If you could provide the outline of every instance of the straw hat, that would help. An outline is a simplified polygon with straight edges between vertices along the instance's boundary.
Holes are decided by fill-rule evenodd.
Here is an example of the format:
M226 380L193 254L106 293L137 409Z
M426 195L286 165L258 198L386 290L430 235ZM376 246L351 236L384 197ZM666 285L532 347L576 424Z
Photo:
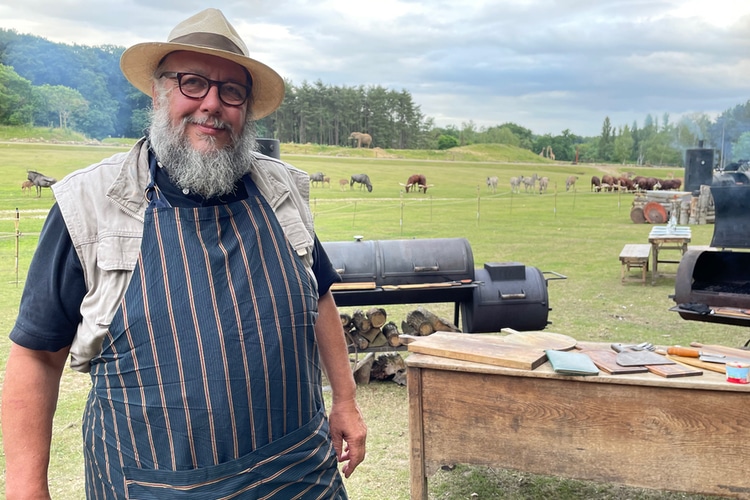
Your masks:
M124 76L139 90L150 96L153 74L160 61L168 54L175 51L187 51L217 56L245 67L252 77L251 108L252 117L257 120L270 114L280 106L284 96L284 82L278 73L264 64L249 57L247 47L233 27L218 9L207 9L179 23L169 34L167 42L153 42L136 44L126 50L121 56L120 65Z

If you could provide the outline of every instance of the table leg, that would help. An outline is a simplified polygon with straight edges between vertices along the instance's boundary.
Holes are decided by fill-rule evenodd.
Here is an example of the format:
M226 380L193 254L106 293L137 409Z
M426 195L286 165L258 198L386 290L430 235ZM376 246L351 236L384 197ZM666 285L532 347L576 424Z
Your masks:
M424 450L424 429L422 419L423 414L422 401L422 379L421 368L411 367L407 370L407 387L409 395L409 426L411 451L410 462L410 500L428 500L428 490Z
M652 244L652 255L653 257L651 273L652 273L652 285L654 285L658 274L658 260L659 244Z

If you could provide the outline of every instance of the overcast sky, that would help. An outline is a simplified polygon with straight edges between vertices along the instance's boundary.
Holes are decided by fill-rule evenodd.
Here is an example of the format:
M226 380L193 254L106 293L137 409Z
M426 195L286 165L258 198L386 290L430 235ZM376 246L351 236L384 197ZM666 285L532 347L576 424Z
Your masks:
M660 121L666 111L673 123L687 113L716 114L750 99L750 0L476 0L472 1L416 0L339 1L257 0L227 1L217 5L191 0L0 0L0 27L40 36L56 42L90 45L109 44L125 46L144 41L165 41L170 30L183 19L209 6L220 7L245 40L253 57L267 64L298 86L304 81L343 86L378 85L397 91L408 90L423 113L442 126L474 122L478 128L511 122L530 128L534 133L556 135L566 128L582 136L600 135L603 119L609 116L613 126L641 124L649 113Z

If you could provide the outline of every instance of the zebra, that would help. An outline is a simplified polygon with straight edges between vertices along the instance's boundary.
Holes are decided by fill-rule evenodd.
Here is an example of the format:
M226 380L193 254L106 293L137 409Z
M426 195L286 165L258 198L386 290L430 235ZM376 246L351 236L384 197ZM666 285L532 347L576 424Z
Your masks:
M494 176L492 177L487 177L486 181L488 189L489 190L494 194L496 191L498 183L498 177Z
M521 178L517 177L511 177L510 180L511 191L512 193L516 193L520 192L520 188Z
M535 185L538 178L537 174L535 173L530 177L526 177L522 176L521 178L523 183L524 183L526 193L527 192L531 189L531 191L535 191Z

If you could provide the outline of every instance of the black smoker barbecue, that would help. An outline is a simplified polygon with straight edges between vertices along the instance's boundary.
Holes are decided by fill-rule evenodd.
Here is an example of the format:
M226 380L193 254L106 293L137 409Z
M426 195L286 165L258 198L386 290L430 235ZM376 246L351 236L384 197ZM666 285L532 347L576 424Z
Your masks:
M711 244L712 250L689 250L682 258L678 267L673 298L677 305L669 309L679 313L683 319L745 326L750 326L750 252L745 251L750 247L750 176L748 172L735 171L713 174L711 188L715 209L715 225Z
M360 284L361 288L333 290L338 306L347 306L454 302L454 324L459 325L459 309L462 321L461 330L466 333L496 332L503 328L527 331L544 329L548 323L549 304L546 279L540 270L517 263L485 263L483 268L475 269L472 250L466 238L457 238L365 241L358 236L356 241L322 243L332 263L341 276L344 284ZM557 279L566 279L562 275L551 272Z

